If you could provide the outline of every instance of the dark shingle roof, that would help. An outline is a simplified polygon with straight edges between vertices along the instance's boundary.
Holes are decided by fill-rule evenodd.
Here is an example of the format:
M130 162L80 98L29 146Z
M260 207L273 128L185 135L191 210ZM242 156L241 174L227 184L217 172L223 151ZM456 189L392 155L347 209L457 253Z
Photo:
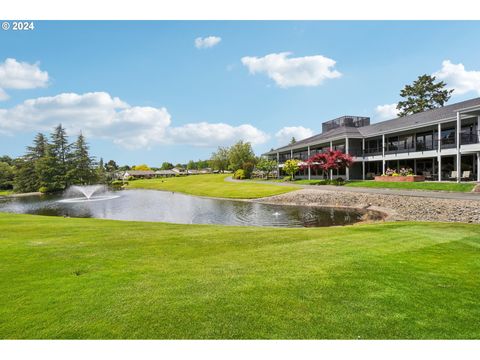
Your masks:
M437 121L456 117L456 112L471 107L480 106L480 97L460 102L420 113L376 123L363 127L358 128L342 126L331 130L325 133L318 134L308 138L300 140L293 144L285 146L270 151L265 154L270 154L274 153L302 147L323 142L328 142L336 139L340 137L359 138L375 136L387 132L391 132L395 130L412 127L419 126Z
M403 128L414 127L419 125L426 124L440 120L456 117L456 112L463 109L475 106L480 106L480 97L478 98L472 99L465 101L430 110L424 112L403 117L401 117L369 125L360 129L361 135L368 136L378 134L385 132Z

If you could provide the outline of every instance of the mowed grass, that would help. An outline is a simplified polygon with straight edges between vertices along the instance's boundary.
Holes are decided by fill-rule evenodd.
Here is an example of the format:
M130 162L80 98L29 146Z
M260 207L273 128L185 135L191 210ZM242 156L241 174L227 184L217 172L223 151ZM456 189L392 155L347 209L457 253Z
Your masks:
M418 190L444 191L459 192L471 192L477 183L465 183L443 182L384 182L369 180L366 181L351 181L346 183L345 186L352 187L379 188L403 189Z
M0 214L0 339L60 339L304 339L480 339L480 225L402 222L325 228L291 229L167 224Z
M7 196L12 194L13 192L10 190L0 190L0 196Z
M130 181L127 188L136 189L147 189L173 191L194 195L227 198L240 198L247 199L258 198L276 195L300 189L298 187L290 186L278 186L270 184L259 184L251 182L229 182L224 180L231 175L221 174L211 174L207 175L195 175L166 178L161 178Z

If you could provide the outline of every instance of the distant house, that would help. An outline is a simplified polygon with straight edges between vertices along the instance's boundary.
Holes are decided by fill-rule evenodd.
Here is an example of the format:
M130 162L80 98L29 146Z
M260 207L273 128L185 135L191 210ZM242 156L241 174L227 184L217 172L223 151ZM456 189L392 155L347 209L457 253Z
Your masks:
M159 170L155 172L155 175L161 177L170 177L178 175L178 173L174 171L173 172L173 168L172 170Z
M186 174L186 170L182 168L174 167L174 168L170 170L176 173L174 174L181 175Z
M205 169L201 169L200 172L202 174L209 174L213 172L211 168L203 168Z
M124 172L123 178L124 180L128 180L130 178L141 179L148 178L152 178L156 176L155 172L151 170L128 170Z
M195 169L189 169L188 171L187 169L187 174L190 175L196 175L200 173L200 171Z

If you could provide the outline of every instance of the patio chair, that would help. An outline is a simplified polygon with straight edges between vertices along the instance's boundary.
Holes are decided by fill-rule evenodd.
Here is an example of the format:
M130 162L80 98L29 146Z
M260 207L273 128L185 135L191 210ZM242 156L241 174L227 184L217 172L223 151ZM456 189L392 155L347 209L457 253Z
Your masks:
M424 176L426 180L433 180L433 176L432 176L431 172L427 171L423 171L423 176Z
M471 171L463 171L461 179L464 180L471 180Z
M450 180L457 180L457 171L452 171L450 176L449 179Z

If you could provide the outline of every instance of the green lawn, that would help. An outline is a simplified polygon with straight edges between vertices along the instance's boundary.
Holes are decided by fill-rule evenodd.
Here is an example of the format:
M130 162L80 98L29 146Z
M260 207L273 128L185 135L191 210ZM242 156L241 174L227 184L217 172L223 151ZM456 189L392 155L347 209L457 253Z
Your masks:
M13 193L11 190L0 190L0 196L5 196L9 195Z
M403 189L422 190L444 191L463 192L470 192L475 187L476 183L465 183L443 182L384 182L369 180L371 181L352 181L345 184L345 186L354 187L381 188Z
M328 228L286 229L167 224L0 214L0 339L31 338L127 338L144 339L223 338L227 339L292 338L396 339L401 338L446 339L480 339L480 297L480 225L403 222Z
M161 190L180 192L193 195L229 198L240 198L247 199L264 197L276 195L288 192L294 190L298 190L298 187L290 186L277 186L270 184L259 184L251 182L231 182L225 181L225 178L232 175L219 174L217 175L193 175L189 176L141 180L137 180L129 182L128 188L137 189L137 188Z

